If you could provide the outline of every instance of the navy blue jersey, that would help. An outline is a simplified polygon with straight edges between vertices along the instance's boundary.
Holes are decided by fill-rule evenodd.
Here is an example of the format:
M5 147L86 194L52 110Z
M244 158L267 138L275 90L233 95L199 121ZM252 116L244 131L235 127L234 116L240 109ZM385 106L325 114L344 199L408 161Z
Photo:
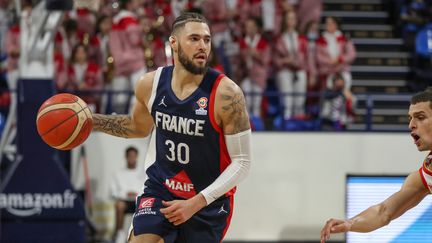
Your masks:
M215 181L231 161L227 151L222 130L217 125L214 118L214 103L216 88L224 75L212 69L208 70L198 88L187 98L181 100L173 93L172 84L173 65L157 69L154 80L152 94L149 101L149 108L155 124L146 161L146 172L148 177L145 183L144 193L157 195L166 200L170 200L178 198L185 199L192 197ZM232 194L233 190L227 194Z

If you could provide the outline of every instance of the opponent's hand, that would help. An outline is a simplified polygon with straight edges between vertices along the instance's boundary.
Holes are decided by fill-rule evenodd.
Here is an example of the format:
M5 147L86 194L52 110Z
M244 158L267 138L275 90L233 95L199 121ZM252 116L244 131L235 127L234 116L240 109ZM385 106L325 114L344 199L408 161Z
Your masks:
M352 225L352 222L348 220L331 219L327 221L325 225L321 231L321 243L324 243L325 241L330 239L330 235L333 233L338 233L347 232L351 229Z
M166 207L159 210L168 220L170 222L177 226L185 222L193 216L197 212L207 204L204 198L201 194L199 194L187 200L162 201L162 204Z

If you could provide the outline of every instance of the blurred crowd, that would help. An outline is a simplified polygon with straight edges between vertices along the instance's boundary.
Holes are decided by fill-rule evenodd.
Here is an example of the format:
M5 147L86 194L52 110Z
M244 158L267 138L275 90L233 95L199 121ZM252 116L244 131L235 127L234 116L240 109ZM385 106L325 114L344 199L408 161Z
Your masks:
M98 9L78 8L66 13L55 35L55 81L58 89L76 92L97 112L108 113L127 113L133 102L131 98L134 82L144 73L172 63L171 51L167 43L172 22L183 11L200 12L209 20L212 33L213 51L210 66L220 70L240 85L246 95L247 104L254 129L308 130L315 129L314 121L318 119L328 125L329 129L343 129L353 116L353 96L350 91L352 81L350 67L356 56L355 48L350 38L341 31L338 19L327 16L321 24L322 1L318 0L115 0L101 0ZM20 32L18 19L15 13L13 1L0 0L0 38L2 49L1 54L4 61L2 71L9 82L17 78L18 61L20 54L19 44ZM32 0L22 0L22 10L32 11Z
M427 87L432 85L432 4L432 0L397 0L395 3L395 11L397 14L396 23L400 30L407 51L414 53L414 56L412 65L414 72L414 77L415 81L410 83L410 89L416 91L423 90Z

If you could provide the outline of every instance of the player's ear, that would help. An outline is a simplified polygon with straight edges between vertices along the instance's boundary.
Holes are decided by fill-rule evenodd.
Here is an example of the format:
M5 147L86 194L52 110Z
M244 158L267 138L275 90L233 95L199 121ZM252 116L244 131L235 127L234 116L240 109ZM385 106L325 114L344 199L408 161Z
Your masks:
M173 35L172 34L169 38L170 45L174 52L177 52L177 37Z

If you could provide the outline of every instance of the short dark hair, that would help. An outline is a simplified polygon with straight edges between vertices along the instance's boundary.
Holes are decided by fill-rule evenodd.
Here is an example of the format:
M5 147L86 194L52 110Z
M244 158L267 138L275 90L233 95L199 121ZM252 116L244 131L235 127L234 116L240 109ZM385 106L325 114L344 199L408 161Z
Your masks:
M209 25L207 19L202 15L198 13L194 12L183 12L182 14L177 17L174 21L172 25L172 33L176 32L179 29L184 27L186 23L191 22L205 23L205 24Z
M127 4L131 2L131 0L120 0L119 3L121 9L126 9L127 5Z
M138 152L137 148L133 146L129 146L129 148L128 146L125 153L126 157L129 153L130 152L136 152L134 153L138 154Z
M334 74L334 76L332 77L332 81L333 83L337 80L344 80L345 81L344 77L340 74L342 73L338 73Z
M417 93L416 94L412 96L410 104L416 104L422 102L429 102L429 105L432 110L432 87L427 87L424 91Z
M332 19L335 23L337 27L337 29L341 31L341 21L338 17L332 16L326 16L328 17L324 18L324 23L325 23L327 19Z
M252 17L252 16L250 17L246 20L250 20L253 21L260 31L263 27L263 23L262 19L257 17Z
M78 51L79 48L83 48L85 53L86 53L86 57L88 60L88 50L87 46L82 43L79 43L77 44L73 47L69 62L71 63L75 63L76 61L76 55Z

